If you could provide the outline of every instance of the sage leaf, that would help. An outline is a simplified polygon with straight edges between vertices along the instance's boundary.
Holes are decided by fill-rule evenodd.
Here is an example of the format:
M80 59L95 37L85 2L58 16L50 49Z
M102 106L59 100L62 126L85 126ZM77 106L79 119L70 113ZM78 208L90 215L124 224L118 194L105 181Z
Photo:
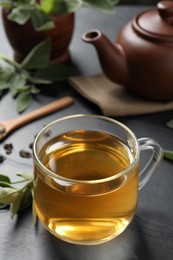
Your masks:
M32 187L33 189L33 174L31 173L26 173L22 172L15 175L23 178L23 180L12 182L8 176L1 174L0 175L0 209L2 209L10 205L10 210L12 219L14 215L20 211L24 210L32 204L33 198ZM11 185L20 184L24 182L28 182L21 189L17 189Z
M30 91L31 94L35 94L40 93L40 89L39 89L33 85L32 84Z
M16 62L13 60L12 60L5 56L1 53L0 54L0 58L5 62L10 65L14 68L19 69L20 68L20 64Z
M8 89L9 89L9 85L5 82L0 81L0 91L4 92L2 91Z
M75 12L82 6L82 2L84 1L80 0L70 0L72 1L66 0L59 0L61 1L57 1L54 5L53 9L53 13L57 15L63 15L69 13ZM47 2L50 0L45 0L45 2Z
M13 8L11 12L10 12L8 16L8 20L15 22L20 25L24 25L29 19L30 18L30 14L28 14L28 11L20 10L20 6L19 8Z
M83 2L85 6L100 9L100 10L109 12L113 10L113 3L109 0L94 0L96 1L90 0L83 0Z
M11 181L9 177L5 175L1 174L0 175L0 181L7 182L7 183L11 183Z
M71 67L69 66L56 63L49 64L45 67L41 69L37 70L37 72L35 74L36 77L48 80L55 81L61 81L66 79L71 76L75 76L77 74L75 70Z
M39 8L48 14L50 14L54 12L55 7L57 4L58 1L58 5L60 1L54 0L42 0L39 6Z
M173 130L173 119L169 120L171 121L168 121L166 125L170 128L172 128Z
M119 2L119 0L109 0L109 2L113 5L120 3Z
M172 160L173 162L173 150L164 150L164 158L169 159L167 160Z
M44 41L35 46L29 53L25 58L21 64L21 68L30 69L36 69L44 67L48 64L50 59L51 41L52 40L48 39Z
M5 175L1 174L0 175L0 187L9 187L13 188L11 184L11 181L9 177Z
M37 31L49 30L53 28L54 28L54 24L52 20L51 20L49 15L42 10L41 9L39 10L40 9L35 9L35 10L31 12L31 19L34 29Z
M33 75L31 77L31 74L28 78L29 81L34 84L47 84L45 85L53 83L52 81L43 79L42 78L38 78Z
M18 211L21 211L27 208L32 204L32 200L33 200L32 198L31 185L27 186L26 187L23 191L23 194L20 205L18 209Z
M9 187L13 188L13 186L9 183L4 181L0 181L0 187Z
M16 199L11 203L10 208L11 218L15 217L14 216L18 211L20 207L20 205L23 195L23 190L19 190L17 194Z
M20 89L24 87L26 83L26 77L25 79L24 75L18 73L18 74L16 73L11 79L10 86L10 90L13 97L15 97L20 91Z
M18 95L16 99L17 99L17 111L20 113L27 109L30 105L32 100L32 96L30 92L29 91L27 92L22 92L19 94Z
M17 176L19 176L25 179L26 180L31 181L29 180L33 180L33 174L29 173L21 172L22 173L17 173Z
M9 88L11 76L13 75L13 72L9 69L2 67L0 67L0 90L2 91Z
M2 209L6 208L9 204L0 203L0 209Z
M29 84L31 85L24 85L18 86L16 87L17 93L28 92L32 94L36 94L40 92L40 88L39 90L35 85Z
M14 189L16 188L1 187L0 188L0 203L11 203L15 201L18 194L18 190Z
M0 0L0 6L5 7L3 8L11 9L13 6L13 4L11 0Z

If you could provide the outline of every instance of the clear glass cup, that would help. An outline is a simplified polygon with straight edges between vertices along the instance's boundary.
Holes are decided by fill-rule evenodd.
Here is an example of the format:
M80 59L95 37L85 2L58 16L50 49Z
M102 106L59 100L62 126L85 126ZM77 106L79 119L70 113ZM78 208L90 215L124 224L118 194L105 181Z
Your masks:
M114 238L125 230L135 215L138 199L138 191L144 186L158 166L162 158L163 152L161 146L154 140L150 138L145 138L137 139L134 133L127 127L121 123L113 119L104 116L79 114L65 117L57 120L49 124L43 128L36 138L33 146L34 164L34 206L39 219L48 230L57 237L65 241L73 243L89 245L102 243ZM142 170L139 170L140 155L143 150L149 150L151 153L151 158L145 162Z

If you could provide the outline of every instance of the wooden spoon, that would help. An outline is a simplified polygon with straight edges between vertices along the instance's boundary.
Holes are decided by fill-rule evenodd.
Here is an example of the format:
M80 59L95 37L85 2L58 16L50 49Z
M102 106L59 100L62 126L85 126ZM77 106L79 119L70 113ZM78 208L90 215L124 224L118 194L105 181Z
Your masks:
M13 131L22 126L34 120L42 117L51 113L59 110L63 108L72 104L73 102L73 98L69 96L66 96L49 104L39 108L29 113L14 119L12 119L8 121L0 122L0 141L1 141L5 138Z

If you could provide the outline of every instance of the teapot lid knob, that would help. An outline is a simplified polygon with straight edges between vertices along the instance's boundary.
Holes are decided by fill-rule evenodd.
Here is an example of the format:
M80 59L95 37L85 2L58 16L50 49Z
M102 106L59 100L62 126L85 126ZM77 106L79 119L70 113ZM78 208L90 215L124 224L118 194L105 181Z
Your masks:
M173 1L169 1L165 0L166 1L161 1L157 4L157 8L159 12L160 17L161 17L167 22L170 24L172 24L173 22Z
M157 8L144 11L138 15L133 19L133 26L134 30L140 34L140 35L148 38L152 40L159 41L168 42L173 44L173 1L169 0L165 0L157 3Z

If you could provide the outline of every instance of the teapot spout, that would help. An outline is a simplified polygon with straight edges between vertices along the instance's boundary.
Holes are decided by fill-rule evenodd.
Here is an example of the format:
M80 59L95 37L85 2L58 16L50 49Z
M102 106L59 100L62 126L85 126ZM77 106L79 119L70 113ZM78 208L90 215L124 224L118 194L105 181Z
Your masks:
M97 51L99 58L101 66L106 76L111 80L117 83L122 84L126 84L128 81L128 69L127 65L126 56L122 47L117 42L115 45L111 43L111 41L102 33L98 30L92 30L85 32L82 37L83 41L94 45Z

